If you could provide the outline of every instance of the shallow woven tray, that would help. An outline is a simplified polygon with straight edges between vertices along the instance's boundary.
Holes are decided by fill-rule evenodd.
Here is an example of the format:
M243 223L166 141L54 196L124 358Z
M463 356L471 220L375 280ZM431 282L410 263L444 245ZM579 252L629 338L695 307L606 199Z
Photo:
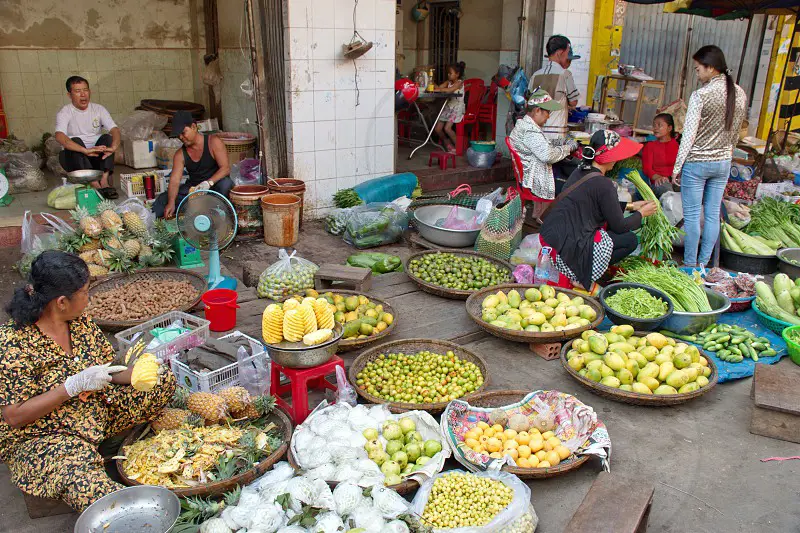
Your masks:
M374 404L386 404L390 411L394 413L400 413L415 410L422 410L434 413L442 412L449 402L423 403L388 402L382 398L371 395L361 390L356 383L358 373L363 370L367 363L375 359L382 353L393 352L415 353L426 350L439 353L450 350L461 359L471 362L478 366L483 376L483 384L475 391L459 398L467 401L486 388L489 381L488 367L482 357L460 345L448 341L429 339L404 339L389 342L370 348L357 357L350 367L348 374L348 380L362 399Z
M492 325L482 320L482 302L484 298L500 290L507 291L514 289L518 290L524 299L524 291L530 288L537 288L541 285L529 284L505 284L483 289L473 294L467 299L466 308L468 314L482 329L495 336L517 342L523 342L533 344L558 343L578 337L584 331L596 328L603 320L605 316L603 308L598 301L593 298L569 289L555 288L556 292L562 292L573 298L577 296L584 298L585 303L593 308L597 314L596 318L591 324L563 331L545 332L536 332L516 331Z
M376 342L390 335L394 328L398 317L393 307L386 301L372 296L368 293L348 290L332 290L322 290L318 291L320 295L330 292L334 294L351 295L362 295L368 298L370 301L383 306L384 310L392 315L394 320L384 331L377 335L371 336L364 339L342 339L339 344L337 352L343 352L356 350Z
M708 385L693 392L680 394L658 395L649 395L633 392L624 391L611 387L606 386L582 376L568 365L566 355L571 348L571 343L567 343L562 348L560 358L562 365L571 376L592 392L598 395L612 400L635 405L654 406L671 406L681 404L696 398L705 394L715 387L718 381L718 372L714 362L701 348L697 347L701 355L705 357L711 370ZM649 332L642 332L636 331L634 336L646 336Z
M542 479L557 476L578 469L589 460L590 455L578 456L574 454L554 467L542 468L524 468L505 465L501 469L523 479ZM483 392L472 397L468 402L471 406L486 408L500 408L518 402L532 391L518 390L500 390Z
M419 286L424 291L444 298L465 300L478 291L460 290L450 289L424 281L409 271L409 264L411 260L430 254L441 253L450 253L454 255L471 256L475 256L480 257L508 270L511 279L510 283L514 282L511 276L514 267L508 262L480 253L472 251L457 249L438 249L436 250L427 250L416 253L408 257L404 263L404 270L411 280Z
M282 444L270 455L262 460L251 469L234 477L216 482L204 484L196 487L171 489L178 497L183 498L195 496L205 497L222 495L239 485L243 486L247 485L270 469L275 463L281 460L289 448L289 444L293 431L293 427L290 417L280 408L276 406L266 419L266 423L274 423L282 434ZM142 425L128 436L123 442L118 453L122 456L124 447L133 443L148 425ZM125 485L130 486L142 485L136 481L128 478L124 471L122 459L115 459L116 467Z
M419 483L413 479L407 479L401 483L396 485L389 486L387 487L402 495L407 494L415 490L419 487ZM287 455L287 459L289 463L297 472L302 470L292 452L290 446ZM340 482L332 481L326 481L332 491Z
M206 289L207 283L205 277L192 271L176 268L158 268L144 269L128 274L118 274L106 277L95 282L89 287L89 297L125 285L146 279L188 281L197 289L197 295L194 300L177 309L163 310L137 320L117 321L104 320L99 318L93 318L94 322L102 329L110 331L116 331L126 329L143 323L157 316L173 310L187 312L199 304L202 296Z

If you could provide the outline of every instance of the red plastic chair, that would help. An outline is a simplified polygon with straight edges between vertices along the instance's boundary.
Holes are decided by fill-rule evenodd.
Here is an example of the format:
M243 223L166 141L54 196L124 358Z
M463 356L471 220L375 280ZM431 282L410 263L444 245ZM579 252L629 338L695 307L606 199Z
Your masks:
M506 144L509 150L512 162L512 168L517 186L517 189L523 202L526 201L531 201L541 203L549 203L554 200L550 200L541 198L533 194L531 190L523 186L523 180L524 168L519 154L513 146L510 137L506 137Z
M497 110L497 99L498 85L494 82L492 82L486 95L479 108L478 115L478 125L476 128L479 132L481 124L487 124L490 126L491 136L489 140L494 140L496 136Z
M478 79L469 79L464 82L464 86L466 105L466 109L464 117L461 122L456 124L456 153L460 156L466 152L469 140L466 135L466 126L472 126L472 140L477 140L478 116L481 101L486 89L482 80Z

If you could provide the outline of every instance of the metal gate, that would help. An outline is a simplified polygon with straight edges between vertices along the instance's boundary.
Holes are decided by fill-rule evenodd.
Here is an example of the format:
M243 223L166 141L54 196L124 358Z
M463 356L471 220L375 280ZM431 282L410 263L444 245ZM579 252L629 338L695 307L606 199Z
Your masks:
M686 101L693 90L699 87L691 56L702 46L712 44L719 46L724 52L728 66L733 71L734 79L739 74L739 84L744 89L750 101L755 81L761 44L766 22L766 15L756 15L753 19L743 63L739 65L748 25L748 20L721 21L704 17L663 12L663 6L627 3L619 63L635 65L644 69L647 74L666 83L665 104L681 97Z
M443 2L431 3L429 16L430 24L430 63L435 69L434 77L437 84L442 83L447 77L447 66L457 63L459 36L459 2Z

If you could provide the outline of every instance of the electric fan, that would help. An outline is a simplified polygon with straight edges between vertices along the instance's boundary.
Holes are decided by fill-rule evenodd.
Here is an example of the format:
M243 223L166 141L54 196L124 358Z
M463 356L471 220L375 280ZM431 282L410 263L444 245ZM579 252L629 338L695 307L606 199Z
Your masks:
M178 232L191 246L210 253L209 260L208 289L221 288L235 290L238 282L235 278L221 276L220 269L219 251L228 246L233 240L236 233L238 224L236 212L232 205L223 195L211 190L193 191L181 201L178 207L176 216Z

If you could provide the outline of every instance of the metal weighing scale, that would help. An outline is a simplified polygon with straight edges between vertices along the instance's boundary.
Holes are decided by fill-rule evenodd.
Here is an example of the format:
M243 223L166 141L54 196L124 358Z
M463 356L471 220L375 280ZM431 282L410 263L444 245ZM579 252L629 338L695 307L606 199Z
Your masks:
M205 264L201 257L200 251L185 240L178 230L177 219L165 220L166 229L171 233L174 233L175 235L171 244L174 251L174 261L179 268L189 269L203 267Z
M83 187L76 188L75 192L77 207L86 209L91 216L97 214L97 207L104 199L90 183L98 181L102 178L103 172L102 170L87 169L89 170L78 170L67 173L67 178L70 183L84 185Z

